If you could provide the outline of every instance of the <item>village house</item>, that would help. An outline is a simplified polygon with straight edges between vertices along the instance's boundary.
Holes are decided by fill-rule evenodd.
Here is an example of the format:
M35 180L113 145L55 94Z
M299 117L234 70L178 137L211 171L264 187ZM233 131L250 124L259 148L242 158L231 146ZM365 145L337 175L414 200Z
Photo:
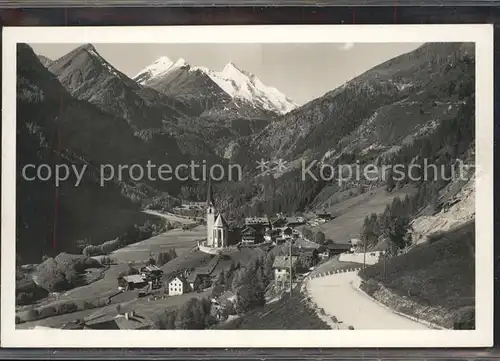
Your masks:
M269 242L275 242L277 238L279 238L281 233L279 229L267 229L264 235L264 241Z
M318 250L316 249L300 249L298 256L298 260L297 271L306 271L310 270L310 268L315 266L318 262L319 261ZM301 268L300 270L298 269Z
M163 274L163 272L158 266L154 265L147 265L149 266L142 267L140 270L142 276L151 286L152 289L161 287L161 282Z
M86 320L76 320L63 325L62 329L81 330L143 330L154 329L156 328L153 322L147 318L138 314L134 311L125 312L111 311Z
M246 218L245 219L245 225L250 226L261 226L266 228L270 228L272 226L268 217L248 217Z
M255 244L256 242L257 234L256 229L252 227L247 226L241 231L240 235L241 239L241 243L247 245Z
M315 214L316 218L321 220L328 221L334 219L334 218L330 213L324 212L319 212Z
M119 288L128 291L136 289L141 289L148 285L148 281L141 275L139 274L135 274L133 275L128 275L122 276L118 278L118 282Z
M196 291L202 289L206 286L210 284L210 276L207 274L203 274L195 272L192 273L186 277L186 280L190 288L189 290L185 290L184 292L191 291Z
M287 221L286 217L280 216L277 217L271 220L271 224L273 229L278 228L285 227L287 223Z
M268 223L261 223L257 222L251 223L246 224L240 232L241 243L244 245L248 245L261 243L265 240L266 232L269 232L271 228Z
M276 256L273 265L275 282L278 284L289 281L290 277L290 267L293 273L297 265L298 257L294 255L290 256Z
M228 315L229 307L234 309L234 305L236 301L236 295L231 291L227 291L222 294L216 298L211 298L211 315L219 321L226 319Z
M189 292L190 288L189 284L185 278L179 275L180 276L176 276L172 277L168 282L167 280L169 294L170 296L181 295L187 292Z
M352 238L349 242L350 246L351 244L351 248L350 250L351 252L355 252L357 248L361 246L362 245L362 241L361 240L356 238Z
M293 238L294 230L290 227L284 227L286 228L282 229L282 238L284 238L286 240Z
M287 223L285 224L289 227L294 227L302 225L304 225L306 222L304 218L305 217L288 217L286 220Z
M330 243L330 244L323 246L322 246L318 249L319 253L318 255L323 259L327 259L339 254L347 252L350 252L351 248L351 244L346 244Z

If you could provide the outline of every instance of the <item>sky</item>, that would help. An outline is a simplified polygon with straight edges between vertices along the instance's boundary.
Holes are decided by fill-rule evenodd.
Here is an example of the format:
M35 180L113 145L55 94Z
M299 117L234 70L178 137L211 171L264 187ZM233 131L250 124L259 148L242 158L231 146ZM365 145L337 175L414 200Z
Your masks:
M223 44L219 43L187 44L105 44L93 43L98 53L116 68L132 78L144 68L164 55L174 61L181 57L193 66L203 66L220 72L227 63L232 62L241 69L253 73L266 85L274 87L300 105L319 97L369 69L385 61L413 50L423 44L411 43L313 43L279 44ZM30 44L36 53L54 60L83 44Z

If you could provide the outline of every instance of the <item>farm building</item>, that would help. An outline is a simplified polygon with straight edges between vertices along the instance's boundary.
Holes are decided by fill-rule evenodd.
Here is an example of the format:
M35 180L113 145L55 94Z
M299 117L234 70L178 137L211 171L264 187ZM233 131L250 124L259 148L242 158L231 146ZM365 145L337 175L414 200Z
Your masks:
M85 320L76 320L68 323L63 326L63 329L82 330L139 330L154 329L155 327L153 322L145 317L138 315L133 311L128 312L112 312L103 314L91 319Z
M293 227L301 225L304 225L306 222L304 218L302 217L289 217L285 220L287 221L286 225L289 227Z
M142 267L140 271L143 278L149 283L151 283L152 288L157 288L161 286L161 281L163 274L163 272L158 266L154 265L147 265L149 266Z
M139 274L135 274L137 275L130 275L119 277L118 280L119 287L120 287L128 291L136 289L140 289L148 285L148 281L141 275Z
M285 227L287 223L287 221L286 217L284 217L280 216L275 218L271 221L272 227L273 229L283 227Z
M334 216L333 218L332 214L325 212L320 212L315 214L316 218L328 221L334 219Z
M190 289L189 288L190 291L194 291L198 290L202 288L206 285L210 283L210 276L206 274L204 274L193 272L186 279ZM188 290L184 291L187 292Z
M321 246L318 250L319 252L319 256L324 259L329 258L336 255L347 252L350 252L351 248L351 244L343 244L333 243L325 246Z

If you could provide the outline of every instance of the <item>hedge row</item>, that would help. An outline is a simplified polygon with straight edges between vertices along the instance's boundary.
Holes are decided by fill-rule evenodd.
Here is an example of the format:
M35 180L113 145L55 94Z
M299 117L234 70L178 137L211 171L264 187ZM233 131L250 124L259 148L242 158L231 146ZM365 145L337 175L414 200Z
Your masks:
M103 307L110 304L110 300L107 296L102 298L97 299L90 301L84 301L81 305L71 301L65 302L55 306L44 306L26 311L19 312L16 316L16 324L25 322L29 322L51 317L67 314L88 309Z

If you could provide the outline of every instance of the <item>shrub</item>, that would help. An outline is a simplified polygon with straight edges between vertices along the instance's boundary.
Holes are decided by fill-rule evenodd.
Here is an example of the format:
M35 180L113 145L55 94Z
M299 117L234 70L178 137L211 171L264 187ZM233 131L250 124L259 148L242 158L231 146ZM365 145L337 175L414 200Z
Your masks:
M353 326L349 326L348 329L350 330L354 330L354 327Z
M41 287L50 292L60 292L68 289L70 285L69 284L63 272L61 272L56 261L52 258L49 258L39 265L35 274L38 283Z
M373 295L379 288L379 285L374 281L370 280L368 281L362 281L360 288L366 293L369 295Z
M107 297L103 297L93 302L94 308L101 307L103 307L107 305L110 301Z
M51 306L46 306L48 307L43 307L38 311L39 313L39 317L42 318L46 318L56 316L58 313L55 307Z
M21 323L21 320L19 316L15 316L15 324L17 324Z
M72 302L68 302L60 305L59 305L57 310L58 312L58 314L65 314L74 312L78 310L78 306L74 303Z
M92 309L97 307L96 304L92 303L93 302L84 301L83 306L84 309Z
M139 274L139 270L131 265L130 264L126 272L126 275L132 275Z
M226 306L227 313L230 315L236 315L237 313L234 305L233 302L228 301L227 305Z

